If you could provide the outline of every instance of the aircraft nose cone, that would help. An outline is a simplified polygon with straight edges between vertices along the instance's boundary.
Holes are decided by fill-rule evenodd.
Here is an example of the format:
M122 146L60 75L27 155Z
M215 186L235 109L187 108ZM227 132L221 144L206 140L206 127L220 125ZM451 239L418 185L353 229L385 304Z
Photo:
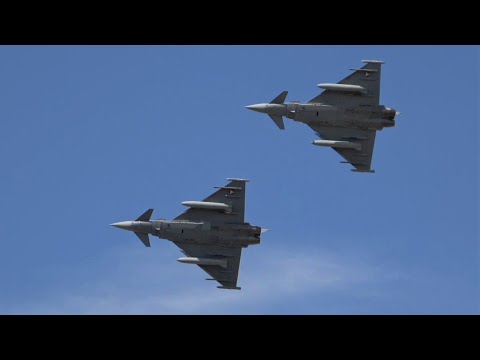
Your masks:
M112 226L122 229L126 230L130 230L132 226L132 222L130 221L122 221L124 222L120 222L109 224Z
M266 111L266 104L256 104L252 105L246 106L246 108L255 111L265 113Z

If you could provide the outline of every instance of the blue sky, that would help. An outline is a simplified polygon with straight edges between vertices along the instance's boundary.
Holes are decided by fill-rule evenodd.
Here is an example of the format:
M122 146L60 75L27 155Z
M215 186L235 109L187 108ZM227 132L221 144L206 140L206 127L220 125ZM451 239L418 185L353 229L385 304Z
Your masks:
M2 165L0 215L0 314L480 314L480 265L478 217L479 61L478 47L444 46L0 46L0 159ZM248 178L246 220L270 229L259 244L243 251L239 280L242 291L221 291L196 267L178 263L176 259L182 255L174 244L154 237L152 247L146 249L133 234L108 226L113 222L134 219L150 207L155 208L154 217L171 218L183 211L182 200L201 200L230 177ZM319 93L318 82L338 82L364 59L383 59L381 103L402 112L395 127L378 132L373 161L374 174L352 173L333 150L310 145L316 136L308 126L286 119L286 131L280 131L267 116L244 109L246 105L269 101L284 90L289 90L288 100L308 100Z

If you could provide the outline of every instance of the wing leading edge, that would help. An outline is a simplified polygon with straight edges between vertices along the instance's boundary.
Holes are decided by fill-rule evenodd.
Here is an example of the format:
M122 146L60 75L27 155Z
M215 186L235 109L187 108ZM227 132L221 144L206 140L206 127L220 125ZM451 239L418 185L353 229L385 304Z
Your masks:
M351 171L362 172L375 172L371 168L372 159L376 134L376 130L366 130L342 128L315 126L317 125L309 125L321 139L328 140L348 141L360 145L359 149L349 148L332 148L346 160L345 162L350 164L356 168Z
M227 223L244 223L245 202L246 182L249 180L241 179L235 179L229 178L230 182L227 185L218 187L217 191L202 200L203 202L224 203L231 207L231 211L227 212L223 211L213 211L208 209L190 208L173 220L204 221Z
M336 91L332 90L326 90L321 93L309 101L309 103L324 103L334 105L343 105L348 106L352 105L365 106L374 106L379 105L380 89L381 69L382 61L368 60L362 60L366 63L361 69L350 69L355 71L337 83L338 84L361 86L366 91L360 92Z
M214 280L221 284L218 288L227 289L240 289L237 284L242 248L240 247L228 247L205 244L198 244L175 242L175 245L182 249L184 253L190 257L207 258L226 260L226 268L218 265L196 265L198 266L213 278L206 280Z

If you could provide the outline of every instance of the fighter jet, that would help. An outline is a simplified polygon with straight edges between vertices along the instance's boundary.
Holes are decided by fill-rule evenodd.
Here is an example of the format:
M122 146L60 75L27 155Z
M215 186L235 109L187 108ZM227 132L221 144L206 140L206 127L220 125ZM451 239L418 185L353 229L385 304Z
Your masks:
M266 103L247 106L248 109L268 114L278 127L284 131L283 116L306 124L314 130L321 140L314 140L311 144L332 148L346 160L341 162L350 164L354 167L353 171L374 173L371 167L376 131L395 126L395 118L399 113L394 109L379 105L381 65L385 62L374 60L363 60L366 65L359 69L349 69L355 71L337 84L323 83L316 85L324 91L306 103L295 101L284 104L288 92L284 91L268 104Z
M229 182L226 186L214 187L219 189L202 201L183 201L183 205L190 208L171 221L161 219L151 220L153 209L148 210L134 221L127 221L114 223L110 225L126 230L133 231L146 247L150 247L149 234L171 241L180 248L185 256L176 260L182 263L197 265L212 277L205 280L214 280L221 284L220 289L241 289L237 284L242 249L255 244L259 244L261 234L267 230L244 222L245 203L246 179L226 178Z

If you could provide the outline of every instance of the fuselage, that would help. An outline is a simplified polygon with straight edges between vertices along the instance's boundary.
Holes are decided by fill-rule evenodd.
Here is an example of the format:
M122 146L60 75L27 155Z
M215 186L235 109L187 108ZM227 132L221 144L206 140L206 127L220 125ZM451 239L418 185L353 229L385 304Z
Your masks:
M355 128L366 130L381 130L385 127L391 127L395 126L395 117L397 112L393 109L382 106L361 106L343 107L320 103L308 103L292 102L285 104L260 104L250 107L254 110L276 116L284 116L296 121L313 125L338 127Z
M129 230L136 232L148 234L164 239L176 242L203 244L212 244L224 246L238 246L247 247L247 246L260 243L261 228L247 223L239 224L201 222L157 220L151 220L149 221L132 221Z

